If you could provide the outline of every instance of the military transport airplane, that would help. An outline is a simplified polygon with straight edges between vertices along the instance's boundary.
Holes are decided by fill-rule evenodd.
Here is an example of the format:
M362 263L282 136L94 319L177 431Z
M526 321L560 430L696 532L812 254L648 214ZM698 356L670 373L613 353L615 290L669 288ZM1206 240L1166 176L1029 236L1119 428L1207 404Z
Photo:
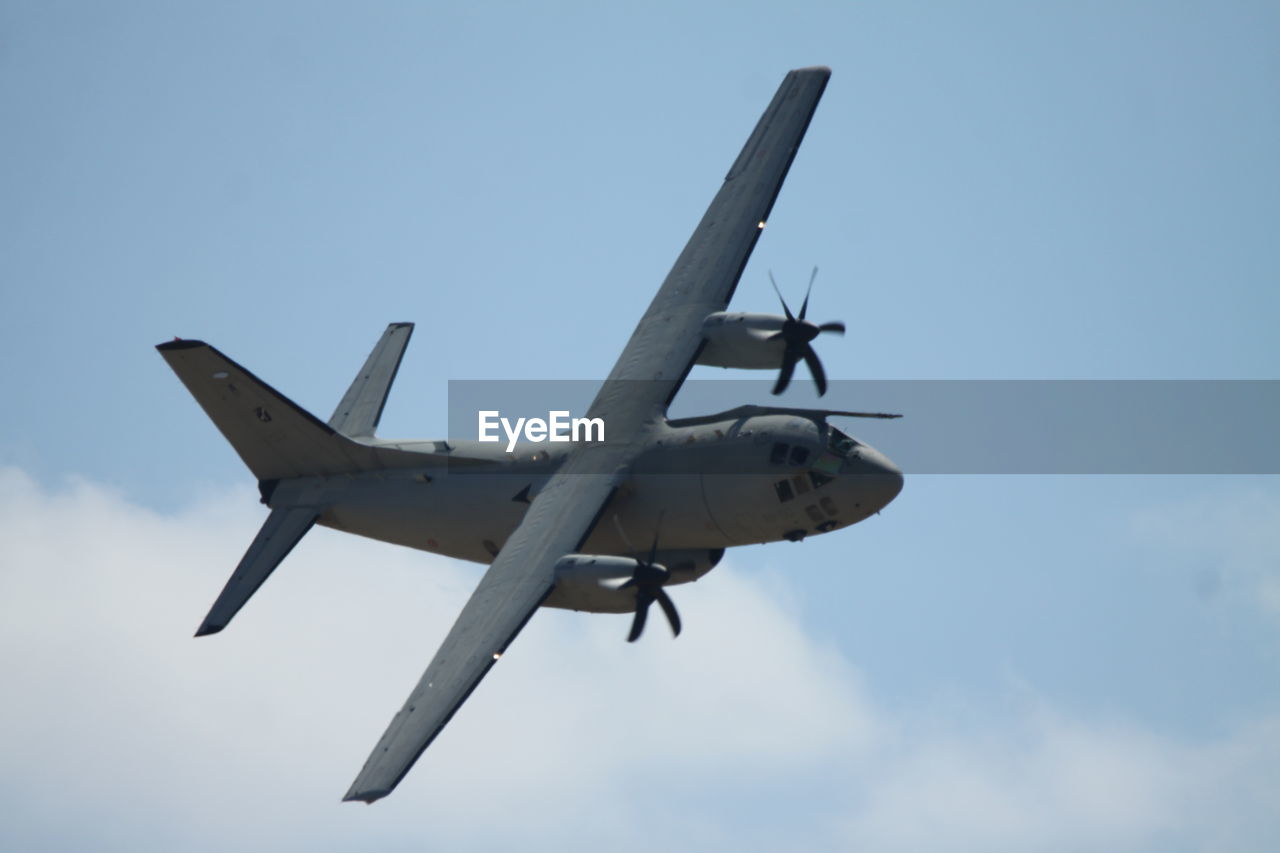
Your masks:
M634 614L629 640L639 637L650 605L658 602L676 634L682 626L665 587L697 579L717 565L726 547L802 538L855 524L884 508L901 491L902 474L886 457L827 422L833 416L891 417L895 415L748 405L704 417L668 419L665 412L694 364L780 369L775 394L784 390L798 361L805 360L821 393L827 381L810 343L822 331L844 332L843 323L815 324L807 320L808 294L798 314L780 315L724 313L830 76L829 68L816 67L789 71L587 412L607 424L607 441L522 445L509 454L502 445L472 441L394 441L375 438L374 432L413 326L391 324L326 425L205 342L178 339L156 347L255 476L270 514L196 634L220 632L314 524L490 565L423 675L375 747L344 799L371 802L390 794L540 606Z

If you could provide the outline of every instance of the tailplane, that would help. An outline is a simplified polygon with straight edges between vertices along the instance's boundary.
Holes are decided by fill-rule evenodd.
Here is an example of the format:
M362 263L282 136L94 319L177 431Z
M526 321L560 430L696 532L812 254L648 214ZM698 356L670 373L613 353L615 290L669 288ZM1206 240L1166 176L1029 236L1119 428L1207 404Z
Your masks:
M375 349L332 419L343 431L322 422L209 344L195 340L176 340L156 346L160 353L258 480L269 481L293 477L335 475L421 464L423 457L384 447L375 447L347 436L370 437L409 335L402 329L409 324L393 324ZM353 425L356 432L343 434L348 424Z
M159 352L258 480L264 501L269 502L278 481L291 478L337 475L425 465L433 456L378 445L371 440L413 327L399 322L388 327L327 425L210 345L196 340L176 340L156 346ZM277 498L269 515L195 635L202 636L221 631L319 519L327 507L291 505Z
M203 636L221 631L315 523L320 515L313 507L274 508L194 636Z
M355 437L372 437L379 421L391 386L398 371L400 363L414 328L413 323L394 323L389 325L328 422L330 427L345 435Z

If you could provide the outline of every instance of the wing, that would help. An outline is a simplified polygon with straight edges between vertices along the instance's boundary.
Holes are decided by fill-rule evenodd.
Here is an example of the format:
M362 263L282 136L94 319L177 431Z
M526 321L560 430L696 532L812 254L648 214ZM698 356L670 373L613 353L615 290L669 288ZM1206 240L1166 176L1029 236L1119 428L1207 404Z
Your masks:
M693 365L705 342L701 330L706 315L726 308L761 232L830 76L830 68L818 67L789 71L727 175L725 181L640 322L592 406L590 417L605 417L613 436L624 437L630 424L637 429L664 413Z
M392 721L344 799L372 802L390 793L473 690L554 587L556 561L581 548L625 473L626 465L643 444L644 432L660 418L691 368L703 343L701 327L705 316L726 307L768 215L831 73L827 68L807 68L789 72L726 177L725 182L644 315L590 409L589 416L607 419L609 442L576 446L560 470L550 479L482 579L403 708Z
M477 587L420 680L372 752L343 800L372 802L390 793L495 663L554 586L554 566L561 556L579 550L616 485L616 477L562 469L536 497L522 523L508 540ZM585 468L583 459L574 468ZM566 469L576 460L567 460Z

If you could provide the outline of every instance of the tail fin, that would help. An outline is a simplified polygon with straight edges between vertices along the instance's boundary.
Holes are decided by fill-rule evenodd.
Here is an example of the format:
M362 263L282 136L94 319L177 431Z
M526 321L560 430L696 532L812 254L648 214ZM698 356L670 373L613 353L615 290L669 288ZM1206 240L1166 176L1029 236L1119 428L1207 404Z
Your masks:
M355 437L372 437L381 416L390 387L394 380L414 327L412 323L394 323L389 325L348 390L329 421L329 426L345 435Z

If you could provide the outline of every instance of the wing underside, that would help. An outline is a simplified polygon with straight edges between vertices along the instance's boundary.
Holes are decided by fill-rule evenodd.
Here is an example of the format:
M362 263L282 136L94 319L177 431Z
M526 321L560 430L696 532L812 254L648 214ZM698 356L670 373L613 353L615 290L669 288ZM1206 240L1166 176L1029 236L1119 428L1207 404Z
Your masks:
M524 520L487 571L413 691L372 752L344 799L371 802L389 794L495 663L554 586L554 565L563 554L574 552L585 539L616 485L613 477L561 471L539 494Z

